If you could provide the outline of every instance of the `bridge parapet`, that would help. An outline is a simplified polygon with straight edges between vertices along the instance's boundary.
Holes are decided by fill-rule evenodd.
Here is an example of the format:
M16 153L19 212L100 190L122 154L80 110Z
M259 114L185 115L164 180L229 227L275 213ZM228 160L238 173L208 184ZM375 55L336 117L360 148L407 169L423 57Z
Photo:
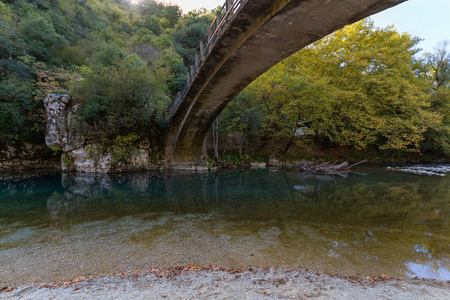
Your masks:
M208 56L213 45L220 37L226 27L231 21L236 16L247 0L226 0L221 9L217 11L215 19L211 24L204 39L200 43L200 52L195 55L195 60L194 65L191 65L187 75L186 82L181 91L179 92L171 111L170 117L172 117L175 113L190 87L207 56Z

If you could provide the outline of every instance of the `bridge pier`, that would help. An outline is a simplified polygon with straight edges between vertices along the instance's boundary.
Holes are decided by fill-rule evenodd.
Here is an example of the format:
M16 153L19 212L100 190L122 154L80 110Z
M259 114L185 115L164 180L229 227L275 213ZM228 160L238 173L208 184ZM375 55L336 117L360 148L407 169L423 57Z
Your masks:
M166 161L170 162L193 163L200 163L206 155L206 136L208 132L210 127L203 130L194 132L197 134L190 136L185 136L181 137L175 133L170 134L166 137L165 150L165 155Z

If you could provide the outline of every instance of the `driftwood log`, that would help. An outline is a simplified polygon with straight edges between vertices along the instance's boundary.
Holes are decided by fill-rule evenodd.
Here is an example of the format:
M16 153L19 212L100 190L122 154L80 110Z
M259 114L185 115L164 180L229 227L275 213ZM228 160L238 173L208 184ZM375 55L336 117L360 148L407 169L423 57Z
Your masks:
M303 160L296 165L297 170L302 173L321 175L340 175L347 174L351 172L351 168L362 163L367 162L367 160L362 161L351 165L346 161L338 165L337 162L333 163L326 162L314 165L313 163Z

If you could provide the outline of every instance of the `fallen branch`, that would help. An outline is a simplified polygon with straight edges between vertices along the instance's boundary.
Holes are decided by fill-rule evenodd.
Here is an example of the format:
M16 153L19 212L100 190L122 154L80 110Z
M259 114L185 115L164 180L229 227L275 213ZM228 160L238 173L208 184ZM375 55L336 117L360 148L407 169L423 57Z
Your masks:
M366 160L361 161L350 166L349 165L349 169L357 165L367 162L367 158Z
M351 172L351 168L362 163L366 162L367 160L362 161L351 165L346 161L340 164L336 165L336 161L334 164L327 162L314 165L310 162L309 162L303 160L296 165L297 170L302 173L314 174L319 175L343 175L347 174Z

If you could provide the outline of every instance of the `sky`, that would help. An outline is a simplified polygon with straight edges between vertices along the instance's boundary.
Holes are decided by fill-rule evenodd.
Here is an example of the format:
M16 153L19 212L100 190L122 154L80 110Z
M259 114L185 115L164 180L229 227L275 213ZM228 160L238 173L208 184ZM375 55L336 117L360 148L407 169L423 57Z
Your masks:
M447 40L450 42L450 0L410 0L396 6L372 16L376 26L383 27L393 24L396 29L401 32L406 32L412 35L425 39L418 46L426 51L430 52L440 42ZM182 9L184 14L193 9L198 9L203 7L210 10L224 4L225 0L171 0L165 2L169 3L178 4Z

